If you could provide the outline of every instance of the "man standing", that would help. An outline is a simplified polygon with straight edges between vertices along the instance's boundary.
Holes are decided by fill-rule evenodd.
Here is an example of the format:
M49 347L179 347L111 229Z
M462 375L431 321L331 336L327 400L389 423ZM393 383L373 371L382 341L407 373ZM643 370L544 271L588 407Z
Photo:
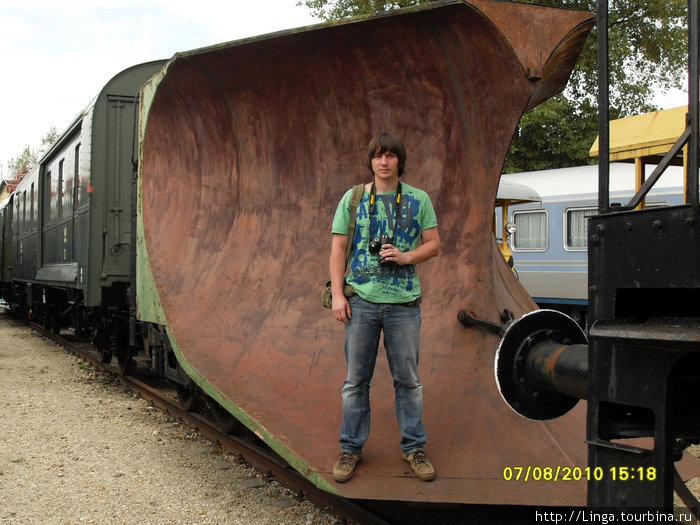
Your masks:
M347 374L342 390L343 421L340 432L341 454L333 469L333 478L339 482L346 482L352 477L369 434L370 420L370 383L374 371L380 336L382 330L390 370L394 381L396 413L402 437L400 444L403 456L419 479L426 481L435 479L435 471L425 454L426 432L422 422L422 387L418 374L421 289L415 266L437 255L440 249L436 215L429 197L425 192L399 181L404 172L406 156L405 148L400 138L382 132L368 144L367 164L374 176L373 183L367 184L361 201L357 208L355 233L352 239L347 239L352 189L345 193L337 208L332 225L333 236L330 260L330 271L332 287L332 312L335 319L346 324L345 350L347 365ZM347 299L343 293L346 248L348 242L352 243L347 283L353 287L356 293Z

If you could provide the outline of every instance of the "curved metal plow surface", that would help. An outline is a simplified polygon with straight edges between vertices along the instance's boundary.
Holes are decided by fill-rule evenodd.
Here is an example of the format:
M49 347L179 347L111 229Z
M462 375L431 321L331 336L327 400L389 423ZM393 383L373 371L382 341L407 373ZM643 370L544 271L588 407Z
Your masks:
M149 120L142 132L140 175L144 233L139 255L147 256L158 297L144 300L160 303L174 342L198 381L319 485L353 498L454 502L566 505L586 503L584 483L503 481L503 469L509 466L586 466L584 410L580 409L555 422L528 422L510 411L499 396L493 375L493 358L500 338L479 327L464 328L456 319L463 308L480 318L499 323L499 313L508 308L519 316L535 306L503 262L492 240L493 205L505 154L522 112L562 89L593 21L590 14L482 0L472 2L451 1L344 24L334 24L246 40L176 55L143 91L143 110ZM429 454L438 471L438 480L425 484L414 478L401 458L390 374L385 360L379 356L372 392L372 433L355 479L344 485L334 484L329 473L337 456L341 388L344 377L343 328L320 304L320 289L327 278L331 219L340 196L353 184L370 178L364 160L366 143L377 131L398 133L408 148L405 181L428 191L437 209L443 254L418 268L424 289L421 367Z

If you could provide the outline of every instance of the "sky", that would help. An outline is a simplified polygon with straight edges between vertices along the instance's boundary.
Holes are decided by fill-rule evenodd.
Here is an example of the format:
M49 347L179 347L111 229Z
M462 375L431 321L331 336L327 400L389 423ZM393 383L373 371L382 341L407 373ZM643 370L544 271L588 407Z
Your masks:
M19 156L26 146L38 150L42 139L53 125L60 135L89 103L105 83L122 70L133 65L153 60L170 58L177 52L320 22L312 17L310 9L296 5L298 0L110 0L0 0L0 166L3 179L15 175L8 173L7 162Z
M0 177L11 178L6 162L19 156L26 146L36 150L52 125L61 133L88 104L106 82L123 69L139 63L170 58L177 52L320 22L312 17L309 9L296 5L298 0L119 0L0 0ZM657 99L662 109L687 104L687 96L680 91Z

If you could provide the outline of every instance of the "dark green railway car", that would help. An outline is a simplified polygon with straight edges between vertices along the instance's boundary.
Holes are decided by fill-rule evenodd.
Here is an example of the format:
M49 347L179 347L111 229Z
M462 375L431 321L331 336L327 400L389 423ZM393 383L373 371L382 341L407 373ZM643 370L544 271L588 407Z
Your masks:
M105 346L115 343L116 327L123 317L128 327L128 307L127 290L132 279L131 252L132 186L136 96L141 85L161 67L164 61L155 61L130 67L114 76L73 122L41 160L34 176L25 178L17 188L12 211L15 219L15 257L12 279L12 305L55 329L69 326L86 333L89 326L94 337Z
M6 302L9 291L9 284L12 278L11 269L11 263L12 251L11 244L12 196L0 203L0 302Z
M17 187L12 198L12 208L11 245L13 256L11 268L13 281L31 282L37 272L38 212L37 208L38 184L38 168L32 168L24 177Z

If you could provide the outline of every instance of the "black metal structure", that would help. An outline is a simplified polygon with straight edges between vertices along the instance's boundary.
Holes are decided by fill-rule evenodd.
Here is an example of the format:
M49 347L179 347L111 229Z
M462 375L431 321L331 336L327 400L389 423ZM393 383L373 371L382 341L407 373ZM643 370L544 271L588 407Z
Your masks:
M673 461L683 440L700 440L700 415L697 404L700 385L700 306L696 300L700 287L700 210L698 206L698 32L698 0L688 0L689 59L689 107L686 130L631 201L620 209L612 209L609 200L609 156L607 70L607 2L599 2L599 63L601 84L599 92L600 133L599 215L589 221L589 288L590 320L588 418L589 467L605 474L604 480L588 483L588 503L600 507L673 507ZM689 148L685 206L633 211L669 164L671 159L687 143ZM639 436L652 437L644 446L627 444L623 440Z
M698 202L698 144L700 136L700 117L698 109L700 62L700 9L698 0L688 0L689 57L689 99L686 130L649 179L625 206L611 206L609 198L609 148L607 2L598 2L599 87L599 214L589 220L589 340L586 348L575 327L550 311L533 312L508 326L497 353L496 374L501 394L513 409L528 418L547 419L559 417L580 398L588 399L587 433L589 472L587 505L602 508L673 508L674 463L688 444L700 442L700 303L700 206ZM634 210L676 154L687 143L689 150L685 205Z
M697 441L700 437L700 416L698 409L700 386L700 305L694 300L700 288L700 231L700 212L696 204L669 209L659 209L642 212L625 212L596 216L589 224L596 238L589 248L589 260L593 261L589 275L592 325L589 334L589 376L587 436L591 469L601 468L607 479L588 484L589 505L600 507L672 507L673 462L679 440ZM636 437L651 437L653 441L644 445L628 445L624 440ZM630 473L629 479L620 479Z

